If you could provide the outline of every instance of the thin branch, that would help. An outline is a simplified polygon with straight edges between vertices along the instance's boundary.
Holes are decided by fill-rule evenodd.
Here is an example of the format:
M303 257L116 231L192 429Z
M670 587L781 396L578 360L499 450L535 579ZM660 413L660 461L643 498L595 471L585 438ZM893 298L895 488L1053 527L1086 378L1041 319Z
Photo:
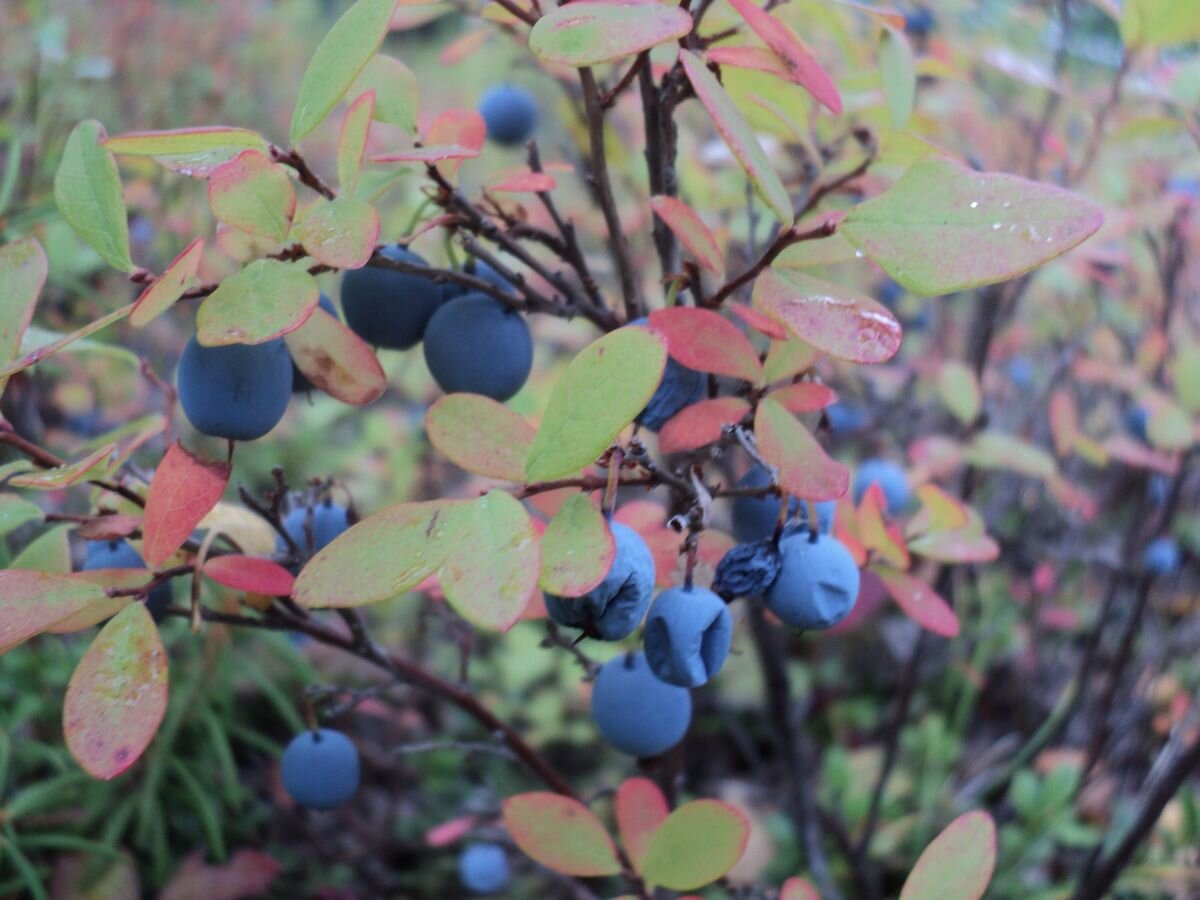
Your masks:
M663 95L654 84L649 52L641 54L634 66L638 75L646 140L645 156L649 175L649 187L652 195L676 196L677 191L675 172L675 127L670 108L664 108ZM659 259L663 278L667 278L679 268L678 242L673 232L657 215L652 219L652 233Z
M725 284L713 295L704 301L704 307L715 308L746 285L754 281L786 249L796 243L829 237L836 232L836 223L826 222L808 230L798 232L794 226L781 229L775 239L758 260L742 273Z
M8 423L0 423L0 444L7 444L29 459L37 466L44 469L58 468L67 465L66 461L17 434ZM139 507L145 507L145 499L125 486L98 479L89 479L88 483L101 489L120 496Z
M272 144L269 150L271 158L275 161L288 166L296 172L301 183L330 200L335 199L336 194L309 166L301 154L296 149L286 150Z

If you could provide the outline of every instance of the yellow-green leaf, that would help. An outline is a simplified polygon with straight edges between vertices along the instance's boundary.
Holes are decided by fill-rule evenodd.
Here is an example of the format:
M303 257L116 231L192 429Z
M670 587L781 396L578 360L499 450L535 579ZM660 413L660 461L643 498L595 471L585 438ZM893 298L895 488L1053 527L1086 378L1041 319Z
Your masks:
M686 10L677 6L641 0L616 0L616 2L594 3L561 6L540 17L529 33L529 46L534 55L545 62L581 67L631 56L688 34L692 28L692 17Z
M1146 48L1192 43L1200 39L1200 0L1124 0L1119 22L1121 36L1127 47Z
M218 220L232 227L281 242L287 238L296 206L296 192L290 177L283 166L273 162L262 153L253 149L244 151L214 171L209 179L208 200L214 214Z
M696 800L679 807L661 825L650 840L642 866L642 873L648 885L679 891L695 890L724 876L742 857L749 839L750 827L745 815L730 804L714 800Z
M916 78L914 58L910 44L902 31L891 28L884 28L881 33L879 52L881 82L892 125L898 129L905 128L912 113L916 94Z
M27 570L0 569L0 651L6 650L38 634L89 605L106 599L104 588L72 577Z
M375 92L371 90L361 95L347 108L339 137L337 157L338 182L344 196L353 195L361 169L375 103Z
M601 582L612 567L616 549L611 531L603 515L588 494L579 493L571 496L559 509L542 536L542 567L539 586L545 591L558 596L577 597L589 591Z
M982 399L979 385L972 370L960 360L949 360L942 366L938 379L938 391L944 405L964 424L971 424L979 415Z
M517 482L525 480L524 463L536 432L533 426L510 408L488 397L467 393L454 393L439 398L426 412L425 427L430 441L437 450L458 466L475 474Z
M374 251L380 228L379 212L370 203L351 197L340 197L330 201L322 201L309 210L295 228L294 235L312 258L325 265L341 269L361 268L369 260Z
M521 850L537 862L557 872L578 877L594 877L617 874L620 868L615 846L610 835L598 818L578 800L548 792L531 792L510 797L502 803L503 822L510 836Z
M54 181L54 195L58 209L77 234L97 251L104 261L121 272L131 272L135 267L130 256L126 211L120 178L115 160L110 152L101 145L106 133L100 123L93 120L85 120L75 127L68 139Z
M900 900L979 900L984 894L992 877L997 853L995 824L990 815L982 811L971 811L954 820L922 852L901 891Z
M149 156L168 169L191 177L206 178L218 167L246 149L256 149L265 153L270 145L261 135L248 129L214 126L159 131L131 132L104 139L103 144L110 152L121 155Z
M375 95L372 118L376 121L401 127L409 134L416 134L418 124L420 88L415 74L399 60L377 53L366 64L351 88L350 95L355 96L373 91Z
M46 277L48 268L46 256L37 240L29 237L0 247L0 365L7 363L19 353L22 337L30 322ZM7 378L0 375L0 394L3 394Z
M225 280L201 305L196 318L198 341L205 346L217 346L230 344L259 344L284 335L300 327L311 315L319 300L319 289L315 279L302 268L271 259L260 259Z

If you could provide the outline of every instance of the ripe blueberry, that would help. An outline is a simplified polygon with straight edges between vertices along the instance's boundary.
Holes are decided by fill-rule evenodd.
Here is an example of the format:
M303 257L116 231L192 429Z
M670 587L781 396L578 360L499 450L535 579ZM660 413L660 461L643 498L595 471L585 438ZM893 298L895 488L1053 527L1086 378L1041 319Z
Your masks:
M683 737L690 723L692 706L690 693L687 689L663 682L652 673L643 653L620 654L602 667L594 683L591 704L593 718L603 738L617 750L640 758L660 755L678 743Z
M502 402L516 394L524 384L532 368L533 344L529 326L520 314L492 297L479 293L471 293L448 302L435 313L426 331L424 353L428 369L445 393L464 392L481 394Z
M855 502L859 503L871 484L878 483L884 496L886 510L893 514L897 514L903 510L911 500L912 494L907 475L901 467L893 461L882 458L872 458L860 463L854 475L853 491Z
M305 731L293 738L284 751L281 764L283 787L297 804L319 810L333 809L347 802L358 788L360 776L359 754L354 744L343 733L330 729L321 729L317 732Z
M732 618L724 601L713 592L702 588L675 587L662 591L654 601L647 616L644 637L645 656L653 673L665 682L683 687L699 687L716 675L724 664L730 647L733 627Z
M528 140L537 125L539 110L535 97L525 89L514 85L502 84L492 88L480 99L479 112L486 124L487 137L499 144L507 146L519 145Z
M238 344L212 347L201 346L194 335L186 345L179 362L177 380L179 400L186 417L198 431L213 436L236 440L253 440L266 434L282 419L291 396L293 379L291 359L282 338L255 345Z
M365 266L344 272L341 288L341 302L347 325L364 340L374 346L392 349L409 349L421 341L431 317L443 302L443 286L422 275L404 273L379 267ZM381 251L386 258L415 265L428 265L423 258L396 244Z
M819 535L814 542L806 533L784 538L780 543L782 563L778 576L765 593L766 606L782 621L795 628L813 630L830 628L846 617L854 607L859 592L860 574L853 558L844 545L830 535Z
M465 889L477 894L492 894L500 892L506 888L511 878L511 871L507 855L501 846L491 843L474 843L464 849L458 859L458 868L460 881Z
M145 569L146 564L142 556L128 541L122 539L106 541L91 541L87 543L85 561L81 568L84 571L103 569ZM145 602L147 608L155 622L161 622L165 610L173 598L172 588L169 582L160 585L151 591Z
M545 594L545 602L549 616L559 624L580 629L590 637L612 641L621 639L632 633L644 618L655 585L655 567L653 557L644 541L636 531L619 523L613 523L611 528L616 546L616 553L611 568L599 585L580 597L571 598Z

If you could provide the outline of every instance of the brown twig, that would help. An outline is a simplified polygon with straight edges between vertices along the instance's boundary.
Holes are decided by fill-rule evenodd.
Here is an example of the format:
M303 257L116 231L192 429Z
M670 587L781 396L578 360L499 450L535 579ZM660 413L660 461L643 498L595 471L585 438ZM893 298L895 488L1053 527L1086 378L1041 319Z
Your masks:
M286 150L272 144L269 150L272 160L292 168L296 173L301 183L320 194L327 199L332 200L336 198L336 194L309 166L301 154L296 149Z

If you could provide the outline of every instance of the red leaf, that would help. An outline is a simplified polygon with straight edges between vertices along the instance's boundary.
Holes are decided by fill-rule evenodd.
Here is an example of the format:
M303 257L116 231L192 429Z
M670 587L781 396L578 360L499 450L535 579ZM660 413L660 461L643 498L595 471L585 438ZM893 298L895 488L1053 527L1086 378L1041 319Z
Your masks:
M200 521L219 501L226 487L231 471L227 463L209 462L194 455L177 442L168 449L155 474L147 494L143 528L144 534L143 556L150 568L157 568L182 546Z
M479 820L476 816L467 815L455 818L439 824L428 829L425 834L424 839L427 845L433 847L441 847L457 842L474 828Z
M877 483L872 483L868 488L858 509L858 530L863 543L867 549L875 551L880 558L901 570L907 570L910 564L909 554L903 542L896 537L888 528L885 522L883 513L886 503L882 489Z
M773 50L755 46L718 46L706 51L706 60L718 64L768 73L784 80L791 80L791 71L785 62Z
M750 327L772 339L782 341L787 340L789 336L785 327L752 307L745 304L731 302L726 306L730 311Z
M217 900L236 897L265 896L282 868L281 864L271 856L259 850L238 850L224 865L210 865L205 862L202 853L198 851L189 855L173 876L159 896L159 900Z
M366 405L378 398L387 387L386 376L376 354L366 342L337 318L318 306L303 326L283 336L294 363L313 385L336 399L351 405Z
M486 125L481 115L474 110L460 109L451 109L441 112L425 129L424 142L429 145L453 145L471 151L470 156L478 156L482 150L486 136ZM455 159L440 167L448 177L456 173L461 163L460 159Z
M880 565L874 570L893 598L907 616L919 625L936 634L949 638L955 637L960 630L956 614L932 588L922 580Z
M779 900L820 900L820 894L810 882L800 877L794 877L787 880L780 889Z
M536 861L562 874L585 877L612 875L621 871L612 839L602 823L590 810L577 800L549 792L531 792L510 797L502 803L503 822L511 837L522 851Z
M693 307L673 307L652 312L649 317L650 327L666 337L670 356L680 363L696 370L735 377L757 384L762 380L763 371L756 352L744 334L734 325L717 312Z
M92 604L104 602L107 598L102 587L88 583L78 578L20 569L0 570L0 595L3 599L3 610L0 616L0 652L41 633Z
M459 161L480 156L480 150L455 144L447 145L434 145L415 147L391 153L372 156L371 161L377 163L400 162L409 162L430 163L450 160Z
M674 197L663 195L658 195L651 198L650 203L653 210L701 265L719 279L724 279L725 275L722 253L715 239L699 215L686 204Z
M615 799L615 811L620 838L635 870L639 872L651 839L658 828L668 817L670 812L666 799L656 784L647 778L635 777L627 780L618 788Z
M770 396L791 412L797 414L815 412L828 406L837 400L837 393L827 386L816 382L801 382L792 384L772 392Z
M295 578L289 571L273 561L259 557L235 555L212 557L206 561L203 568L203 573L216 582L232 589L270 596L291 596Z
M659 450L664 453L674 453L700 448L720 439L724 426L739 423L750 409L749 403L740 397L722 397L701 401L686 407L665 423L659 433Z
M817 100L835 114L841 114L843 108L841 99L835 84L800 38L784 23L748 0L729 0L750 27L782 60L790 71L790 79L803 87Z
M552 191L557 185L556 179L547 173L529 171L510 175L490 185L488 190L494 192L529 193L539 193Z
M755 430L760 451L765 460L779 469L779 484L786 492L799 498L819 501L836 499L845 494L849 484L849 471L847 467L829 458L811 433L789 412L771 397L767 397L760 403L755 419Z

